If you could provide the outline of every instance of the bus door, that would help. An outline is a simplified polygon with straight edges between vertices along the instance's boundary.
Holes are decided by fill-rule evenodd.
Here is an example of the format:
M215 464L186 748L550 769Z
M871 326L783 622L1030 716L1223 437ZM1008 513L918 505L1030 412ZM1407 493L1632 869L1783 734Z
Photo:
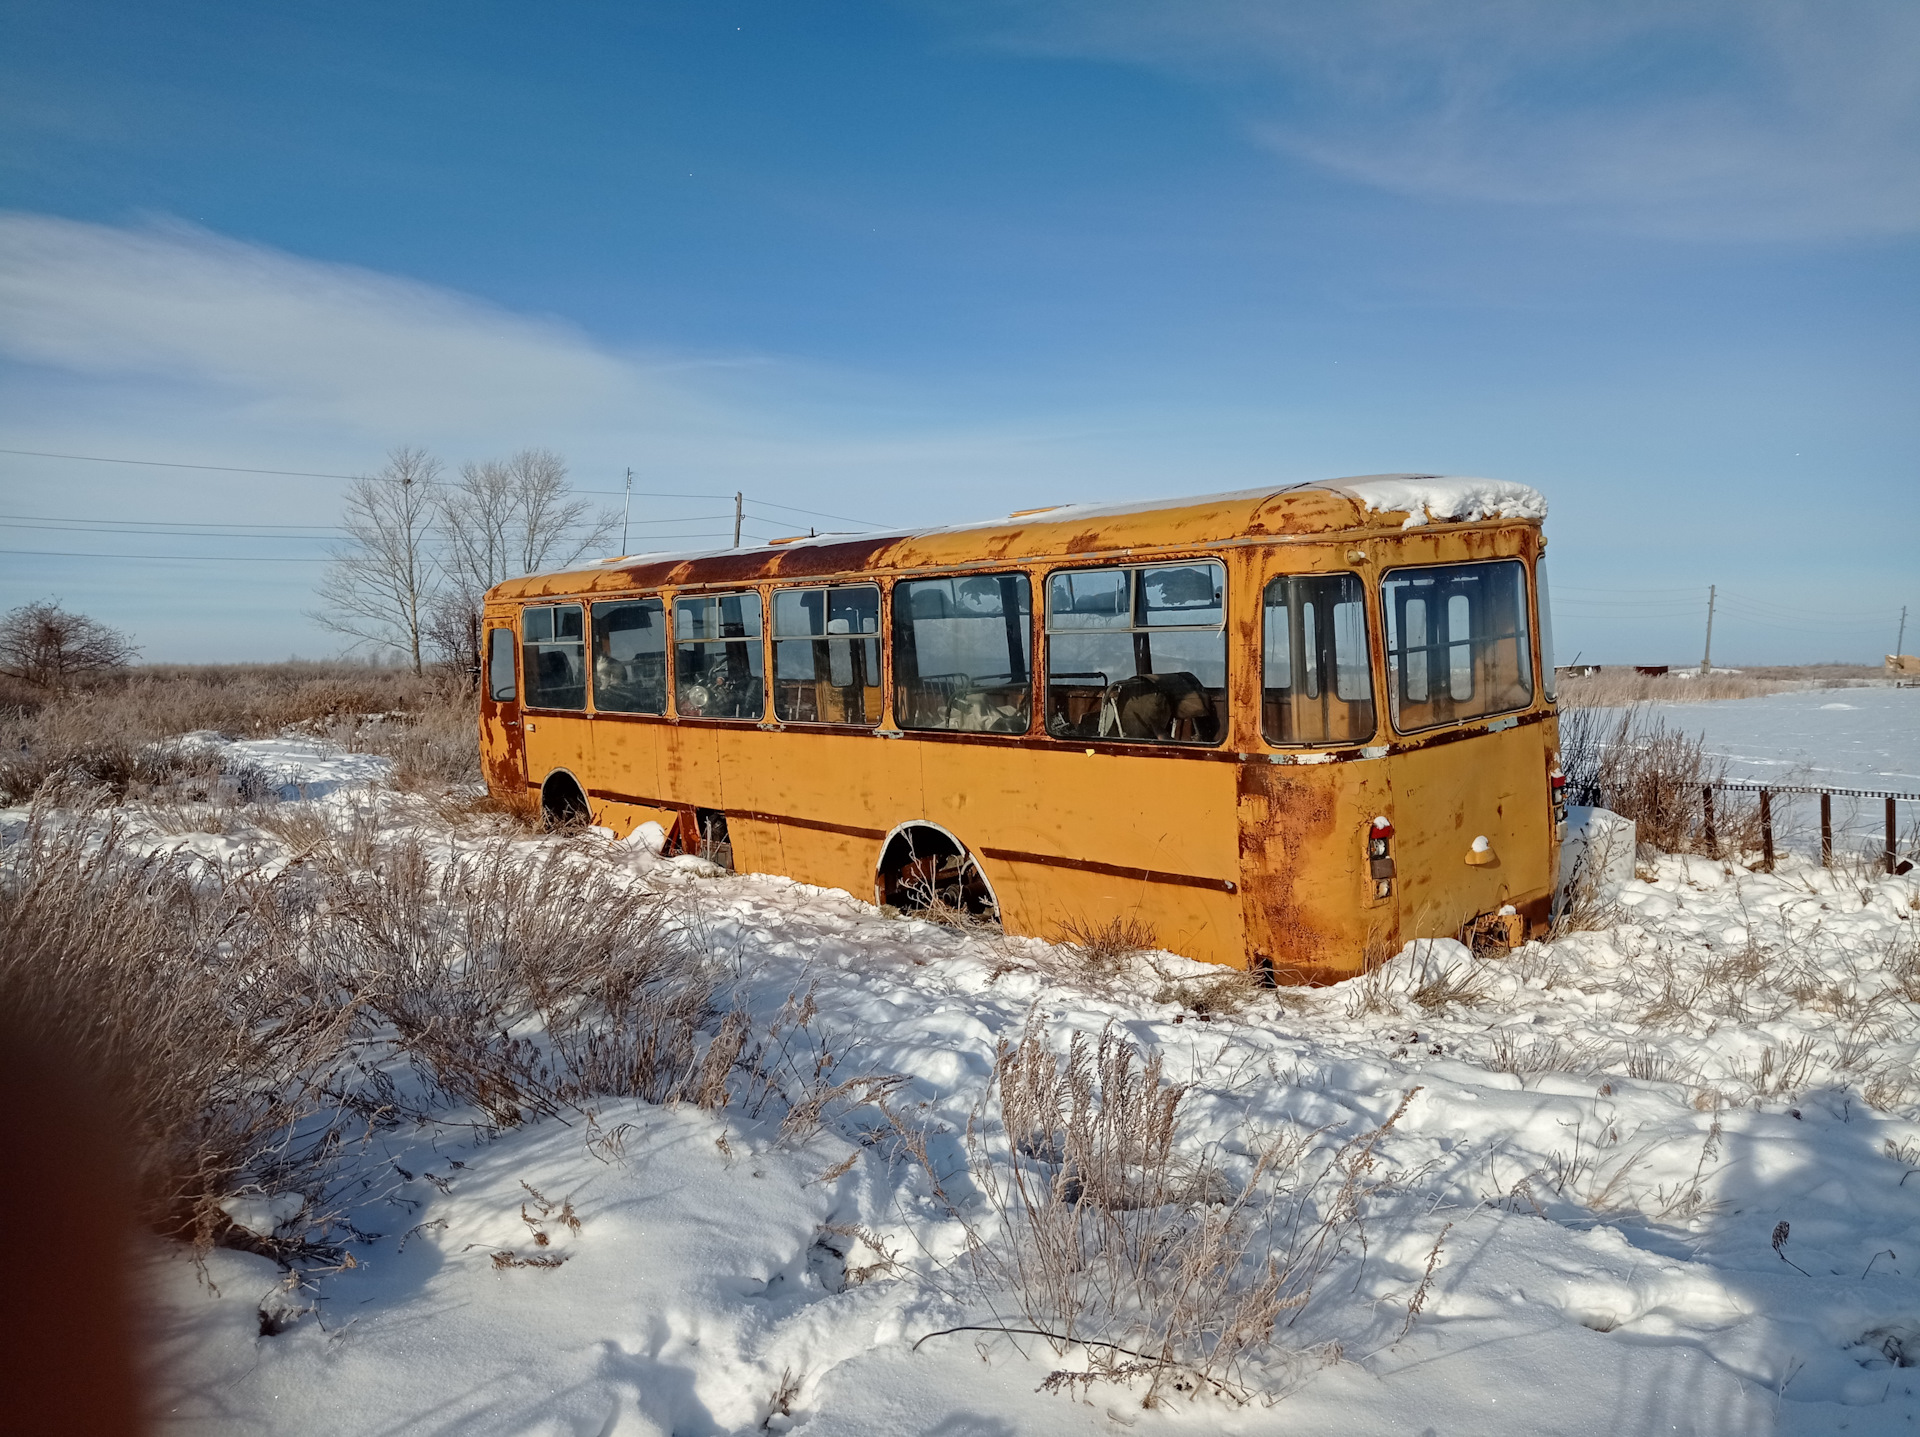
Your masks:
M524 762L527 783L542 784L556 768L570 771L585 789L592 747L591 722L587 714L587 659L584 606L577 602L524 607L521 613L521 652Z
M513 628L505 624L486 628L484 639L484 670L480 715L483 765L493 788L500 794L516 795L523 790L526 773L523 729L517 671L518 638Z
M1526 929L1544 923L1553 885L1552 809L1547 774L1548 727L1526 713L1533 700L1533 661L1525 565L1516 559L1389 569L1382 578L1389 718L1397 736L1414 742L1392 758L1394 853L1405 938L1453 936L1469 921L1510 907Z

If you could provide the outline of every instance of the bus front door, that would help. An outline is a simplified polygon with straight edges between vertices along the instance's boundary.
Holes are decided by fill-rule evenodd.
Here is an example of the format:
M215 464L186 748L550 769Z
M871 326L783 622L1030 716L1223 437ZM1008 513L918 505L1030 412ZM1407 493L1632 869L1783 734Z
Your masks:
M517 640L513 628L502 626L487 629L485 650L486 660L480 707L480 739L483 770L491 793L515 806L524 800L526 788L525 742L517 672Z

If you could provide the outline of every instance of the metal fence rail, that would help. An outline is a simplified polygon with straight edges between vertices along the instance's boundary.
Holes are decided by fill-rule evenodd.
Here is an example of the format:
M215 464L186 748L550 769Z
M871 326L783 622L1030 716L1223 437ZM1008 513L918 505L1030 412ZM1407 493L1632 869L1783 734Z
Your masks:
M1821 866L1831 867L1833 850L1832 797L1879 798L1885 801L1884 864L1889 875L1902 871L1897 852L1897 802L1920 802L1920 794L1902 791L1837 788L1812 786L1722 782L1702 785L1705 834L1710 854L1718 858L1718 842L1715 829L1714 792L1743 792L1759 794L1765 871L1772 872L1776 863L1771 801L1774 794L1817 794L1820 798L1821 828Z

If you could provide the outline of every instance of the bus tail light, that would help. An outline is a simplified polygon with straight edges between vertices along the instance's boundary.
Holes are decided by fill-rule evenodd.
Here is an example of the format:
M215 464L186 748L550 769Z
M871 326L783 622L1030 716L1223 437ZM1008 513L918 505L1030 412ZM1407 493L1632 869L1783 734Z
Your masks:
M1391 852L1391 841L1395 832L1389 819L1383 815L1374 817L1368 831L1367 846L1370 879L1373 885L1373 895L1376 901L1391 897L1395 875L1395 864Z
M1556 755L1550 756L1548 773L1550 800L1554 818L1556 839L1563 838L1568 816L1568 779Z

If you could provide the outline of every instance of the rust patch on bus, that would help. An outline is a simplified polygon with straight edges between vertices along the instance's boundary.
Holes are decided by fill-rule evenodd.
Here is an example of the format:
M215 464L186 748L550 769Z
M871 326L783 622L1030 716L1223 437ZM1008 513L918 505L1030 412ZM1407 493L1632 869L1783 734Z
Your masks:
M1242 765L1237 784L1241 855L1248 899L1246 916L1251 947L1270 955L1278 974L1337 968L1338 935L1325 930L1322 920L1335 905L1315 889L1336 886L1345 853L1337 840L1335 795L1329 785L1302 783L1276 766Z

